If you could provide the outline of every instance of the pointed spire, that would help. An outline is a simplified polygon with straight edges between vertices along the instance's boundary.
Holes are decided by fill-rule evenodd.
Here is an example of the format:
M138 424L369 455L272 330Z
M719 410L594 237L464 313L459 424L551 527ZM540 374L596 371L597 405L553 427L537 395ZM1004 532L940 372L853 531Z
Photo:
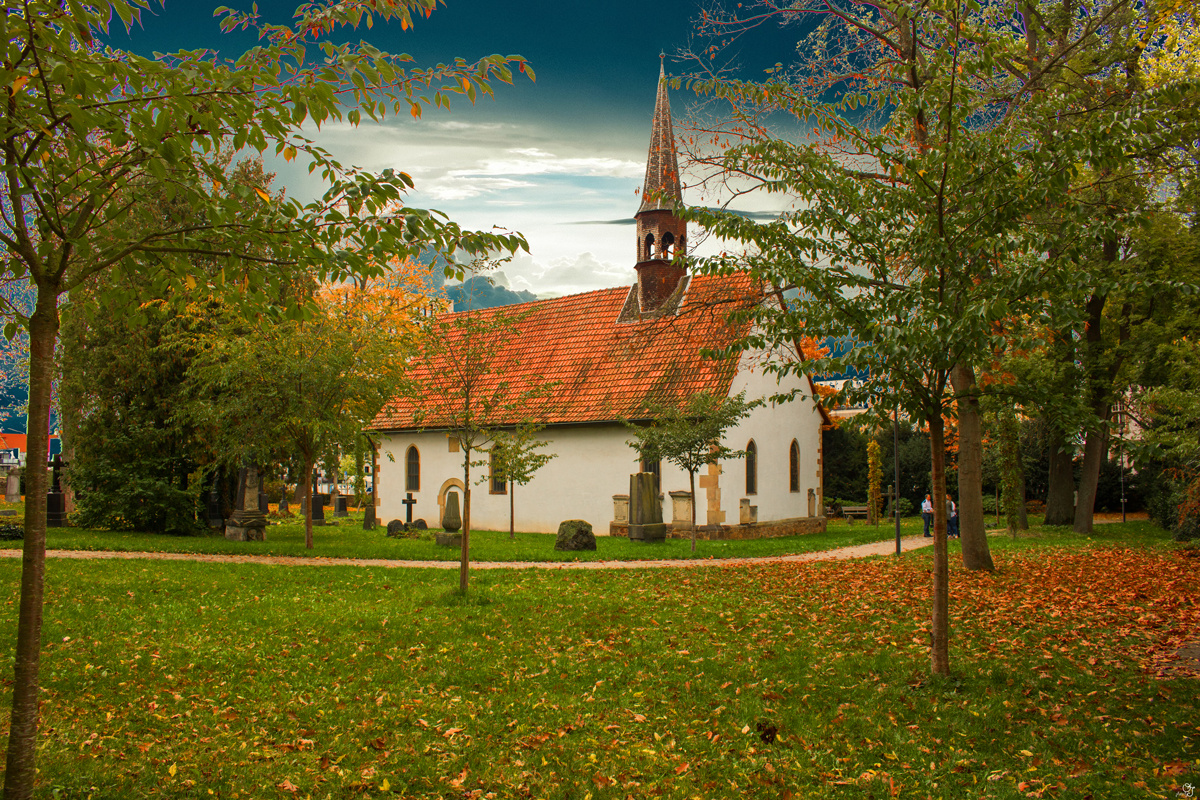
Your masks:
M682 201L676 153L665 74L665 53L660 58L660 72L651 138L641 204L638 213L656 210L671 210L682 205Z

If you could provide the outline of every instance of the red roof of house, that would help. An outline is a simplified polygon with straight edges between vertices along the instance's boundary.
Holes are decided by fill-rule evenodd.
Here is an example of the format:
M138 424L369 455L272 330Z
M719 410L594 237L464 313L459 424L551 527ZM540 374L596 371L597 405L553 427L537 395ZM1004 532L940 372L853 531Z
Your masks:
M630 286L486 310L444 315L438 319L452 321L465 315L518 315L513 331L505 336L505 345L474 394L485 398L506 381L509 396L541 383L556 383L547 396L513 419L493 419L490 424L513 424L529 418L543 424L596 422L643 418L647 404L681 404L694 393L706 390L723 397L728 393L737 366L738 356L722 359L703 357L702 350L724 348L746 332L748 323L729 323L729 312L762 301L762 296L746 274L729 277L691 277L677 312L649 319L630 318ZM447 427L448 418L438 412L437 381L430 370L445 370L436 362L416 361L410 374L425 396L395 398L376 418L371 428L383 431ZM451 328L452 338L462 329Z

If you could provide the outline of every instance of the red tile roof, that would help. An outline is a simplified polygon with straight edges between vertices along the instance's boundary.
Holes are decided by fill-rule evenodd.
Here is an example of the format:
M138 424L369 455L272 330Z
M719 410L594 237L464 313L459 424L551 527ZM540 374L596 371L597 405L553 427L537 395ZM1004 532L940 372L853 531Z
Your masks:
M653 319L618 322L630 292L629 286L469 313L476 315L523 315L475 395L485 397L504 381L510 382L510 395L540 383L556 382L549 395L519 417L531 418L543 424L596 422L641 418L646 404L682 404L692 393L707 390L721 396L727 394L737 366L737 357L718 359L703 357L701 350L724 348L746 332L748 323L728 323L729 312L762 301L762 296L745 273L730 277L692 277L678 312ZM446 418L439 414L430 369L443 369L439 364L417 361L410 374L418 386L426 386L426 396L398 397L377 416L371 428L382 431L446 427ZM522 419L493 420L491 424L513 424ZM452 321L461 314L442 315L439 319Z

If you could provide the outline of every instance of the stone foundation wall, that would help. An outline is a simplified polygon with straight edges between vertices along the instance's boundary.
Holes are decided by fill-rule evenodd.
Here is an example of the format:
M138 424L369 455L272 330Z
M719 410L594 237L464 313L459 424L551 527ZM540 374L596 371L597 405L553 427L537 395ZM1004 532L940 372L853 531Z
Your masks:
M700 540L739 540L769 538L825 532L827 523L826 517L810 517L789 519L741 525L699 526L696 538ZM691 537L690 525L667 524L667 538L682 539ZM610 522L609 536L628 537L628 522Z

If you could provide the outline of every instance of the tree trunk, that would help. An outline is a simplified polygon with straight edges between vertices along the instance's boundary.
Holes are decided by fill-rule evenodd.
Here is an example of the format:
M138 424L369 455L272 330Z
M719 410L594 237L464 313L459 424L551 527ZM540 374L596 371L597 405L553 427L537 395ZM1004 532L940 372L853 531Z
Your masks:
M44 592L48 478L47 474L49 425L55 346L59 325L56 291L39 286L37 302L29 323L30 374L27 419L27 450L25 523L17 639L15 651L13 698L4 787L4 800L25 800L32 796L36 777L36 754L39 719L39 674Z
M509 483L510 509L510 541L515 540L515 482L511 481Z
M1047 420L1050 432L1049 443L1049 465L1048 484L1044 524L1049 525L1070 525L1074 522L1075 508L1074 453L1068 446L1064 432L1053 421Z
M468 588L469 560L470 508L471 501L470 486L470 448L463 446L464 456L464 482L463 523L461 539L460 562L460 582L459 591L464 597Z
M1090 535L1093 530L1093 520L1100 468L1107 455L1109 435L1108 426L1111 413L1111 404L1103 403L1095 409L1097 420L1096 426L1089 430L1086 439L1079 483L1078 497L1074 515L1073 532Z
M691 497L691 551L694 555L696 551L696 511L694 471L689 469L689 489Z
M1089 297L1085 304L1086 313L1084 367L1089 401L1094 417L1088 424L1074 517L1073 532L1091 535L1093 525L1093 516L1100 466L1106 454L1111 404L1108 400L1111 389L1111 376L1102 366L1102 334L1103 312L1108 296L1097 291ZM1104 247L1105 261L1115 261L1116 247L1106 241Z
M978 389L973 368L964 364L956 364L951 371L951 381L957 397L959 445L958 454L959 501L959 532L961 543L963 566L969 570L995 571L995 567L988 547L982 500L982 423L979 411Z
M1024 507L1024 481L1019 449L1019 430L1014 408L1006 406L997 412L997 431L1000 447L1000 472L1004 513L1009 534L1014 538L1021 527L1021 512Z
M1018 510L1018 526L1020 530L1029 530L1029 526L1026 501L1027 494L1026 489L1025 472L1024 474L1023 465L1020 471L1019 486L1018 490L1021 501Z
M950 672L948 650L949 628L948 591L948 566L945 461L944 423L940 413L935 413L927 420L930 438L934 516L934 556L931 631L931 670L933 674L948 676Z
M305 455L305 469L302 487L303 495L306 499L304 504L305 510L305 540L307 549L314 549L312 516L313 508L313 496L312 477L315 461L310 457Z

